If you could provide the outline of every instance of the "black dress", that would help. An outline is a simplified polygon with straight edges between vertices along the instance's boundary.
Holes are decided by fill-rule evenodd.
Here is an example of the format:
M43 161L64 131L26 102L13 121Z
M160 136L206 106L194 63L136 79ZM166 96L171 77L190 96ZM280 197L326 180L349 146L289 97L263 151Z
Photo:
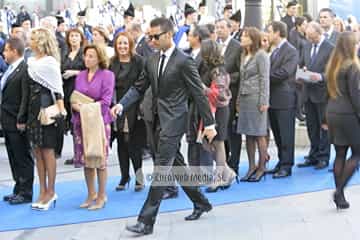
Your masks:
M68 114L66 120L66 122L65 131L72 130L71 121L71 110L70 97L74 89L76 76L74 76L67 79L63 79L64 101L64 105L66 110ZM80 71L85 69L85 67L83 59L83 51L81 47L77 54L73 60L69 57L69 52L63 57L61 65L61 71L62 75L66 70L78 70Z
M47 126L42 126L38 118L39 113L41 108L50 106L54 103L52 95L50 90L31 80L29 84L29 99L28 112L27 131L32 148L33 147L48 148L55 149L58 145L59 134L62 134L62 132L55 123ZM55 100L61 99L61 95L55 92Z
M359 91L360 79L360 69L354 64L342 69L337 76L338 83L338 87L340 94L334 99L329 98L327 108L327 121L329 129L329 137L330 143L340 146L360 145L360 95Z

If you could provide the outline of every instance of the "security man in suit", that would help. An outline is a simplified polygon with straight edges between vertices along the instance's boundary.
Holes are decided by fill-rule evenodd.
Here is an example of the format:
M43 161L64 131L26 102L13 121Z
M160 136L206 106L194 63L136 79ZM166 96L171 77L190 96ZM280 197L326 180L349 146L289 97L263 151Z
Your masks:
M198 106L199 112L204 122L204 136L211 142L216 134L214 118L212 116L207 98L204 94L200 77L193 59L176 47L172 39L174 31L172 22L168 19L164 18L156 18L150 22L150 33L149 37L153 42L154 46L160 50L157 54L151 56L147 61L142 75L134 85L120 101L111 110L113 116L115 117L139 99L145 92L147 88L151 85L153 93L153 101L154 127L158 133L157 150L155 158L154 180L151 185L147 198L141 210L135 225L127 226L127 230L141 235L152 234L153 228L160 205L162 196L167 184L161 177L168 176L173 170L174 166L184 174L188 174L188 170L186 166L182 155L180 152L180 142L186 130L187 123L188 101L190 96ZM192 214L185 218L185 220L196 220L205 212L211 211L212 207L207 199L196 186L186 186L179 180L181 186L194 205L194 210Z
M306 32L306 36L309 42L304 48L301 61L300 66L314 73L311 76L310 81L305 81L305 91L304 96L306 116L306 123L311 144L311 148L308 157L305 158L305 162L298 164L298 167L304 167L315 166L315 169L322 169L327 167L329 163L330 153L330 147L327 130L321 127L324 117L327 100L327 96L326 79L324 74L327 63L334 47L329 40L326 40L321 27L317 22L311 22L307 24Z
M12 204L19 204L32 202L34 171L34 162L30 150L30 145L25 133L25 125L27 118L27 100L28 96L27 89L29 78L27 71L27 66L23 57L25 47L23 41L18 38L10 38L6 43L4 51L5 60L9 65L8 69L1 78L1 89L2 93L1 106L1 123L4 133L6 148L11 168L12 176L15 182L15 186L11 195L4 196L4 200Z

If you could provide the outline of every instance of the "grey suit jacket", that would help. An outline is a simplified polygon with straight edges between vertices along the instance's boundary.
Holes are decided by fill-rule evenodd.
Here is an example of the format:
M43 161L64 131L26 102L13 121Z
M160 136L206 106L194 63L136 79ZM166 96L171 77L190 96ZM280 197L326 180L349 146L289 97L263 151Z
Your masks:
M288 109L295 107L296 94L295 96L295 79L298 62L298 54L296 50L287 40L281 47L278 51L275 58L271 59L270 78L270 108L277 109Z
M158 79L158 69L160 53L155 54L148 58L143 72L140 78L136 81L134 85L119 102L124 106L124 109L126 109L143 95L151 84L153 97L153 114L156 114L155 109L157 109L161 131L159 136L178 136L185 133L187 126L188 102L190 95L198 107L199 113L204 122L204 126L208 126L215 123L214 119L211 113L207 97L205 96L199 74L193 59L177 48L172 53L160 79Z
M302 55L302 59L300 64L300 68L306 66L307 69L314 72L322 74L322 81L314 83L310 82L305 82L304 101L310 101L314 103L326 103L327 99L327 92L326 85L325 70L326 66L331 54L334 47L328 40L324 40L319 49L316 58L312 64L311 61L311 55L312 43L305 44L304 51Z
M259 50L256 54L249 59L246 63L242 62L240 70L240 78L237 105L239 102L239 95L258 95L259 97L258 105L269 105L269 82L270 64L270 60L268 54L263 50Z
M328 39L328 41L334 45L335 47L336 43L336 42L339 36L339 32L335 31L333 31L331 35Z

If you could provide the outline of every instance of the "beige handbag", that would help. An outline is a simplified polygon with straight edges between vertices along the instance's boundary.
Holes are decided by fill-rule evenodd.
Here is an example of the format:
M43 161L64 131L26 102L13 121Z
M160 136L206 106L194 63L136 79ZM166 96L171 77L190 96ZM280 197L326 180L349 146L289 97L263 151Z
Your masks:
M76 90L74 90L71 95L70 98L70 102L71 104L75 103L79 103L84 104L91 103L95 102L93 101L95 100L87 96Z
M41 107L38 117L39 122L40 120L40 124L46 126L55 123L55 121L54 117L60 114L61 112L57 103L56 102L55 96L53 92L51 92L51 94L53 98L54 104L49 106L50 107L42 108Z

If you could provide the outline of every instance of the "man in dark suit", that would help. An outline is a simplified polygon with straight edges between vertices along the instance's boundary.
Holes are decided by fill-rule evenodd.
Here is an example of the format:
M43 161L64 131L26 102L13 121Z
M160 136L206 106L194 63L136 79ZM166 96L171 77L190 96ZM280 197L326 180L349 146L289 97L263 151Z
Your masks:
M130 32L134 38L135 42L135 47L136 53L142 56L146 59L149 56L154 53L153 49L150 47L146 40L146 37L142 29L141 24L137 23L132 23L130 26Z
M226 71L230 74L231 78L230 89L232 94L232 98L229 105L230 109L230 114L228 126L228 139L225 143L226 145L227 161L229 166L238 174L238 168L240 156L242 139L241 141L241 135L236 133L236 128L233 127L236 121L236 101L238 92L240 76L239 74L240 68L241 47L239 42L231 37L231 22L225 19L221 19L216 22L216 33L219 39L218 40L223 48L222 52L224 56L225 62L225 67Z
M67 46L65 37L66 27L64 18L61 16L56 16L57 22L57 26L56 33L55 33L59 48L61 57L63 58L67 52Z
M286 15L280 19L282 20L281 21L285 23L287 26L287 35L288 37L290 32L295 26L295 18L297 14L297 8L298 4L297 1L290 1L292 2L288 2L286 9Z
M232 31L231 35L235 40L240 41L240 40L242 33L241 25L242 17L241 10L239 9L229 18L231 22L232 26Z
M154 127L158 133L157 148L155 160L154 180L151 184L148 196L137 219L137 224L126 228L129 231L143 235L152 233L155 221L160 205L163 193L166 188L167 183L159 178L169 175L174 170L175 165L177 173L189 174L180 151L180 141L186 130L187 124L188 100L190 95L198 105L199 112L204 122L204 134L211 143L216 134L214 120L210 111L209 103L203 92L200 77L196 68L195 62L191 58L176 47L173 41L173 26L170 20L165 18L156 18L150 22L150 33L149 38L160 52L148 58L142 76L119 102L112 108L111 112L114 117L120 113L141 97L149 86L151 84L153 95L153 101ZM200 191L198 187L192 186L184 186L183 182L179 181L184 191L194 204L194 210L192 214L185 218L185 220L197 220L203 213L211 210L212 206L206 198Z
M306 35L309 42L304 48L304 52L302 55L300 66L315 73L311 77L310 81L305 82L305 90L304 97L306 113L306 123L311 144L311 148L309 154L304 163L297 165L301 167L315 166L316 169L322 169L328 166L330 154L330 147L327 130L321 127L323 117L324 117L327 100L326 78L324 72L334 46L324 37L322 28L317 22L310 22L306 29Z
M322 28L324 32L323 33L325 39L332 43L334 46L336 43L337 39L339 35L339 32L335 31L334 26L334 21L336 16L334 12L329 8L324 8L320 10L319 15L319 21Z
M296 99L295 88L295 78L298 61L298 55L296 49L286 40L287 34L287 28L284 22L274 21L268 26L269 38L272 45L275 46L270 58L271 63L270 74L270 103L269 114L270 124L278 151L278 155L279 161L276 166L274 171L273 178L281 178L290 176L292 167L294 163L295 139L295 103Z
M2 77L1 82L2 99L1 100L1 123L5 138L5 142L13 178L15 182L15 186L13 190L13 194L4 197L4 200L12 204L18 204L31 202L33 193L34 162L30 152L30 146L25 133L27 98L27 86L29 79L27 72L27 66L23 59L24 49L24 42L17 38L10 38L5 45L4 53L5 59L9 66L7 70Z

